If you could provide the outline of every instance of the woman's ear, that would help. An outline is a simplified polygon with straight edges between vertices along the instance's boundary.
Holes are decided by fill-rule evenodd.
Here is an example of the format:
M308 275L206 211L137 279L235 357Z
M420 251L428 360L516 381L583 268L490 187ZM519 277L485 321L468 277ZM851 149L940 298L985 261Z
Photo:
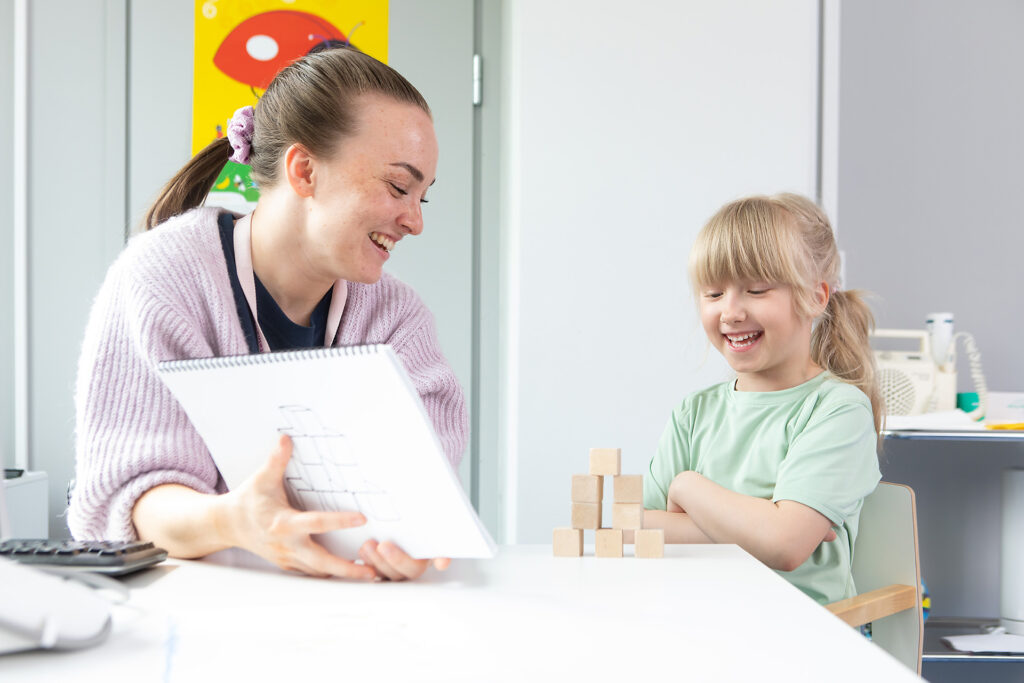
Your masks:
M287 149L284 156L285 175L288 183L295 193L301 197L310 197L313 193L315 182L315 160L309 152L302 146L298 144L292 144Z

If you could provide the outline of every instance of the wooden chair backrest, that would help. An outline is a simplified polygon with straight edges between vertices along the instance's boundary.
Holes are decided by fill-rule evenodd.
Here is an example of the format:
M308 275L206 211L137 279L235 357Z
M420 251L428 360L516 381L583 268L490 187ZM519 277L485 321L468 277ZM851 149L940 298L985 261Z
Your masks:
M872 638L874 642L920 675L923 638L923 620L921 608L919 555L915 496L913 490L908 486L881 481L875 491L865 500L861 513L852 566L852 574L859 594L893 585L914 586L917 594L916 607L872 622Z

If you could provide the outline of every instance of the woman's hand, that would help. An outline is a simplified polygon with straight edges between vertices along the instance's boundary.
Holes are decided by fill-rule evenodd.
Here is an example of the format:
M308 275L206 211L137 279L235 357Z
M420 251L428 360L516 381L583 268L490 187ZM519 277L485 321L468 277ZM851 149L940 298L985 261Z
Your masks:
M360 549L359 556L367 566L372 566L381 577L391 580L404 580L415 579L422 575L432 562L437 570L446 570L450 564L450 559L446 558L424 559L413 559L393 543L387 541L379 543L372 539L365 542Z
M292 453L291 438L283 434L264 466L237 488L225 495L228 510L226 534L231 544L253 552L282 568L322 577L333 576L364 580L375 579L378 574L373 567L384 568L376 563L362 565L333 555L311 537L315 534L361 526L367 521L361 513L352 511L338 512L298 511L289 505L284 486L285 471ZM410 570L405 555L396 549L395 563L402 569L394 570L389 562L386 566L393 571ZM426 568L425 563L416 576ZM392 578L382 571L381 575Z

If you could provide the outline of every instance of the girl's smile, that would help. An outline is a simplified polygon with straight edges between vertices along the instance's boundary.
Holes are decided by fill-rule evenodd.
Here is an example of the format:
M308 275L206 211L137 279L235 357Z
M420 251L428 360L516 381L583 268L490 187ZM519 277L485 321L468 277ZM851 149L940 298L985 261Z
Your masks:
M709 339L738 375L737 389L745 391L776 391L796 386L821 371L810 359L811 319L797 314L791 288L785 284L747 281L705 287L701 292L700 311L703 326Z

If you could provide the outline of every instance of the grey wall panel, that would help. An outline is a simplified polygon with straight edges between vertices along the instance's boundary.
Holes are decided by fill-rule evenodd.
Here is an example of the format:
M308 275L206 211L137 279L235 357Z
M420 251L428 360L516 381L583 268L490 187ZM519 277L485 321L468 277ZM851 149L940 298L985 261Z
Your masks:
M473 113L472 98L473 0L448 0L425 3L412 0L391 0L389 4L389 63L420 90L431 106L439 147L437 181L428 194L429 202L424 209L424 232L412 240L403 240L389 260L387 270L412 286L435 315L441 349L454 370L469 400L472 383L473 301ZM466 452L460 472L464 487L468 489L472 476L472 455Z
M1019 72L1024 61L1024 4L1010 0L976 3L963 0L943 0L890 3L883 0L842 2L840 51L839 188L840 243L847 255L847 285L876 292L875 308L880 326L921 329L927 312L950 310L955 314L957 329L973 332L981 351L990 390L1024 391L1024 359L1016 339L1024 328L1019 317L1024 278L1020 263L1024 243L1019 198L1024 182L1024 133L1024 83ZM883 459L883 476L913 486L917 492L922 574L932 594L933 615L995 617L999 611L1000 470L1009 466L1024 467L1024 450L1020 444L925 442L887 442ZM934 663L923 670L929 680L1009 680L1007 667ZM958 368L960 391L971 386L962 352Z
M840 239L847 256L847 283L877 293L876 308L879 326L922 329L926 313L947 310L955 313L957 330L972 331L981 349L990 390L1024 392L1024 360L1017 339L1023 327L1019 316L1024 280L1020 254L1024 251L1024 220L1018 206L1024 179L1024 132L1024 81L1019 73L1024 60L1024 4L1010 0L975 3L962 0L899 2L870 0L843 3L841 18L839 180ZM965 391L970 384L961 353L959 385Z
M0 463L8 467L14 466L14 373L13 280L11 276L13 269L13 140L14 90L13 67L13 49L0 50L0 102L4 103L0 108L0 208L0 268L0 273L5 274L0 279ZM13 46L14 0L0 0L0 45Z
M193 33L194 4L186 2L135 2L130 5L129 25L128 102L128 209L131 230L138 230L143 216L161 188L190 158L191 123L192 119Z
M93 296L122 245L125 227L124 208L124 79L125 3L99 0L56 0L44 3L30 3L29 194L29 302L30 458L33 467L49 473L50 534L55 537L68 534L61 516L65 507L65 490L74 470L74 417L73 392L80 343ZM69 60L67 46L74 46L74 58Z

